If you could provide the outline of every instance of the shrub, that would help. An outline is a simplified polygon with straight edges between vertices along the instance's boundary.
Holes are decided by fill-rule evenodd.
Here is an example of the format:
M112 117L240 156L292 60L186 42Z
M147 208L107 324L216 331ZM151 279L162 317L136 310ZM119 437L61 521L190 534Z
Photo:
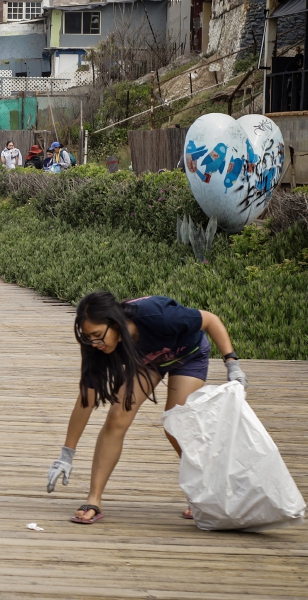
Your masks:
M202 223L206 226L208 219L193 198L185 175L178 171L158 174L148 173L138 178L135 174L128 171L120 171L112 175L106 174L104 176L82 179L78 176L72 178L71 176L54 178L51 186L45 191L38 194L36 203L39 211L44 215L53 216L74 227L97 225L103 224L115 228L121 227L126 231L130 230L140 234L154 237L158 241L166 241L172 244L176 237L176 229L177 213L183 218L184 214L190 215L196 224Z
M128 129L119 127L115 127L111 129L97 133L92 132L89 139L89 147L94 158L98 161L105 161L109 156L116 155L121 147L124 145L128 145Z
M255 66L256 66L258 60L258 56L256 56L252 53L249 54L244 58L239 59L235 61L233 70L234 74L247 72L250 67Z
M285 232L268 236L266 241L255 229L253 225L238 236L243 241L230 245L227 234L218 234L207 263L195 262L190 248L143 235L138 232L115 229L105 225L73 228L58 218L39 218L34 202L13 210L10 201L5 201L0 205L0 274L7 281L34 288L40 292L77 303L83 294L96 289L111 289L119 299L152 294L164 294L175 298L186 305L208 310L218 314L227 327L239 355L244 358L307 360L308 323L303 308L307 304L308 263L308 245L306 229L300 224L294 225ZM214 344L211 356L220 356Z
M20 285L34 288L43 294L50 295L76 303L87 292L97 289L111 289L119 298L134 297L155 293L161 283L184 261L189 258L190 249L173 244L159 243L132 232L126 232L125 236L119 231L113 231L105 227L100 229L91 227L76 231L54 219L39 220L36 216L34 207L30 205L13 210L6 204L1 206L0 217L0 275L7 281L13 281Z
M7 196L8 192L8 169L0 163L0 197L4 198L5 197Z

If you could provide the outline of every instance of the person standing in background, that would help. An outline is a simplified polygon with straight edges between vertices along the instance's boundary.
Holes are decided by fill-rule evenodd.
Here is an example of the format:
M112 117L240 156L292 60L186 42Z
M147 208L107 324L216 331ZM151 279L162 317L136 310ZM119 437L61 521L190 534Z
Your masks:
M1 153L1 162L6 168L11 169L15 169L16 166L22 166L22 157L21 153L19 149L15 148L13 141L8 141L5 148Z

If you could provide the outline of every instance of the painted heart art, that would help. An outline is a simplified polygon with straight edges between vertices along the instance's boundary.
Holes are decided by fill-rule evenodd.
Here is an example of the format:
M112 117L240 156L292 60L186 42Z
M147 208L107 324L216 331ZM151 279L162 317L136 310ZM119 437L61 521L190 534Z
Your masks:
M239 232L261 214L271 198L271 194L281 178L284 159L284 143L280 129L270 118L258 114L246 115L235 121L231 116L218 113L212 113L199 117L189 129L186 137L184 151L186 175L195 198L204 212L209 217L216 215L220 227L229 233Z

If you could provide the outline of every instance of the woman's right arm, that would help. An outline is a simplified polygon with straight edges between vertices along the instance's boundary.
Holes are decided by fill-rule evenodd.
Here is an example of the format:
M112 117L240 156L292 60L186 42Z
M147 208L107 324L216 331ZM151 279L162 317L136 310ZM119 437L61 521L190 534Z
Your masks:
M2 152L1 155L1 160L2 164L6 165L4 164L6 164L6 159L4 154Z
M62 484L67 486L72 469L72 465L76 447L88 421L94 406L94 390L88 390L88 398L89 406L85 408L82 407L81 400L81 396L79 395L69 421L65 444L62 448L60 458L54 462L49 470L48 475L47 492L49 493L53 492L59 476L63 476Z
M79 394L74 408L69 421L65 443L65 446L69 448L75 449L82 434L87 424L93 409L95 406L95 395L93 389L88 389L88 399L89 407L84 408L81 403L81 395Z

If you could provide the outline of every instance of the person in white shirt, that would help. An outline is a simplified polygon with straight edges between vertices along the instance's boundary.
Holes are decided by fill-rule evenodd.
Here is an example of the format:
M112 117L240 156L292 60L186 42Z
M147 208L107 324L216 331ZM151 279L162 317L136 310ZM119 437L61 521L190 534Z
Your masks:
M13 141L8 141L5 148L1 153L1 162L6 168L11 169L15 169L16 166L22 166L22 157L21 153L19 149L15 148Z

